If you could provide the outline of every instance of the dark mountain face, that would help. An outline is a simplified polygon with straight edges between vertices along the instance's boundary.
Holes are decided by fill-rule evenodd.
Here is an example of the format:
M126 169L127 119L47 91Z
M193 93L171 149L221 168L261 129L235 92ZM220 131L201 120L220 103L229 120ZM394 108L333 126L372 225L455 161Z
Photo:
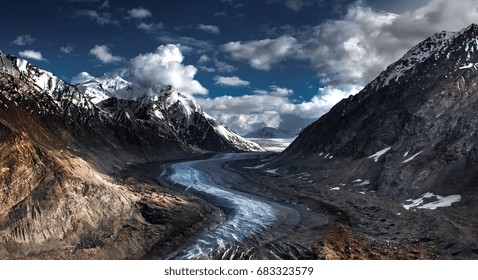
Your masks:
M427 39L412 49L401 59L390 66L358 94L340 102L325 115L304 130L276 161L276 165L284 164L291 172L308 171L327 184L355 186L398 198L415 197L429 191L443 195L461 194L463 205L472 204L478 199L478 134L478 25L472 25L460 32L454 33L442 32Z

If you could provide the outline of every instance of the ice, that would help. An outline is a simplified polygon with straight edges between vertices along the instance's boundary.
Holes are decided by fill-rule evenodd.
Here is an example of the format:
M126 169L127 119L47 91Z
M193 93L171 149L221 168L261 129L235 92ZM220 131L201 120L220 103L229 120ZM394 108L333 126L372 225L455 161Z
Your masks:
M375 162L378 162L378 159L383 155L388 152L391 148L392 147L389 147L385 148L368 157L369 158L373 158Z
M268 164L264 164L255 166L249 167L243 167L246 169L259 169L267 165Z
M409 151L408 151L404 153L403 157L407 157L409 153Z
M269 169L264 172L266 172L272 174L280 174L276 171L280 168L275 168L277 169Z
M340 187L334 187L329 190L337 191L335 190L340 190Z
M283 151L295 140L295 136L294 138L245 138L248 140L254 142L258 144L264 149L267 151L272 152L276 152L278 153Z
M415 199L416 200L410 199L409 199L405 201L410 203L408 204L403 204L403 207L407 210L414 207L422 209L427 209L434 210L439 207L449 207L453 203L461 201L461 195L450 195L445 197L439 196L441 195L436 195L430 192L428 192ZM424 201L426 198L431 199L436 199L436 201L431 202L424 204L425 202Z
M475 65L473 63L469 63L469 64L464 65L458 68L461 69L468 69L473 67Z
M421 151L413 155L409 158L403 161L402 163L406 163L411 161L412 160L417 156L423 152L424 151Z
M362 191L358 193L363 194L365 195L366 193Z
M357 179L353 181L351 182L362 182L362 179Z
M200 236L194 241L185 245L178 251L168 257L172 259L186 259L209 258L210 253L230 247L234 243L244 239L272 223L276 220L276 212L270 205L262 201L253 199L230 190L220 185L216 185L214 180L212 180L206 176L196 168L197 161L178 163L170 165L173 172L170 176L169 180L176 184L184 186L189 190L194 190L215 198L215 202L223 208L229 209L231 211L225 221L214 229ZM225 154L225 155L206 160L210 162L227 160L231 155Z

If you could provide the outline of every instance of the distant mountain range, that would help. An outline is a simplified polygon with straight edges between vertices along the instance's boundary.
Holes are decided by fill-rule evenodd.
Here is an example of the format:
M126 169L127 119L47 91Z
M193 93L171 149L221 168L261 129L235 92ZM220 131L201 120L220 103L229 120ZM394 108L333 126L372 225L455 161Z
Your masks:
M256 131L248 133L243 137L250 138L282 138L282 139L295 137L299 133L292 132L285 130L277 128L269 127L264 127Z

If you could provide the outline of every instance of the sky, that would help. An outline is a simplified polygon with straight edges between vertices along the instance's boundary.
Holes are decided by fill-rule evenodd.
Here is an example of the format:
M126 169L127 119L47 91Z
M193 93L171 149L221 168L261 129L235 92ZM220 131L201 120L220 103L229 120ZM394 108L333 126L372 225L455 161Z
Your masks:
M0 47L4 52L21 57L69 82L77 82L80 72L87 72L95 77L106 73L128 71L136 81L145 85L171 84L183 93L194 97L206 112L242 135L266 126L279 128L294 132L316 120L340 100L358 92L390 64L398 59L417 43L442 30L457 31L478 20L478 0L447 1L443 0L405 0L399 1L357 0L241 0L165 1L143 0L135 1L113 0L57 0L35 1L16 0L2 3Z

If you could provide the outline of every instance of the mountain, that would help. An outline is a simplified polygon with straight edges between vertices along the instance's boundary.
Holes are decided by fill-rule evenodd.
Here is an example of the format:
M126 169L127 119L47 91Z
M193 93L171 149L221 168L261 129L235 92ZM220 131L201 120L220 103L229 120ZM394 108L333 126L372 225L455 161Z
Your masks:
M478 88L478 26L474 24L459 32L443 32L435 34L414 47L399 60L391 65L359 93L340 102L313 124L307 127L298 137L277 159L273 165L289 172L310 172L318 181L334 186L352 186L356 188L376 191L378 195L392 197L403 201L414 198L428 197L428 202L440 203L438 196L446 199L463 207L476 207L478 196Z
M269 127L264 127L256 131L252 132L251 132L245 135L246 138L283 138L281 139L287 138L291 138L295 136L296 134L292 132L277 128Z
M114 115L105 103L102 109L91 102L91 96L85 95L75 87L64 82L51 73L36 67L24 60L0 52L0 178L0 258L108 259L141 258L158 242L175 242L176 237L186 234L191 226L200 226L210 208L203 202L190 196L128 177L120 176L129 165L142 162L184 159L193 156L193 151L170 125L158 119L151 121L147 118L129 117L129 110L115 110ZM141 115L141 107L135 102L137 110L136 115Z
M157 124L161 123L166 124L179 135L180 139L186 142L192 149L219 152L231 152L248 151L259 152L264 151L259 145L240 136L224 125L218 122L206 113L202 109L192 97L181 94L170 86L164 87L150 87L146 88L127 81L119 75L109 74L96 79L87 73L83 73L76 79L79 88L90 101L119 121L126 118Z

